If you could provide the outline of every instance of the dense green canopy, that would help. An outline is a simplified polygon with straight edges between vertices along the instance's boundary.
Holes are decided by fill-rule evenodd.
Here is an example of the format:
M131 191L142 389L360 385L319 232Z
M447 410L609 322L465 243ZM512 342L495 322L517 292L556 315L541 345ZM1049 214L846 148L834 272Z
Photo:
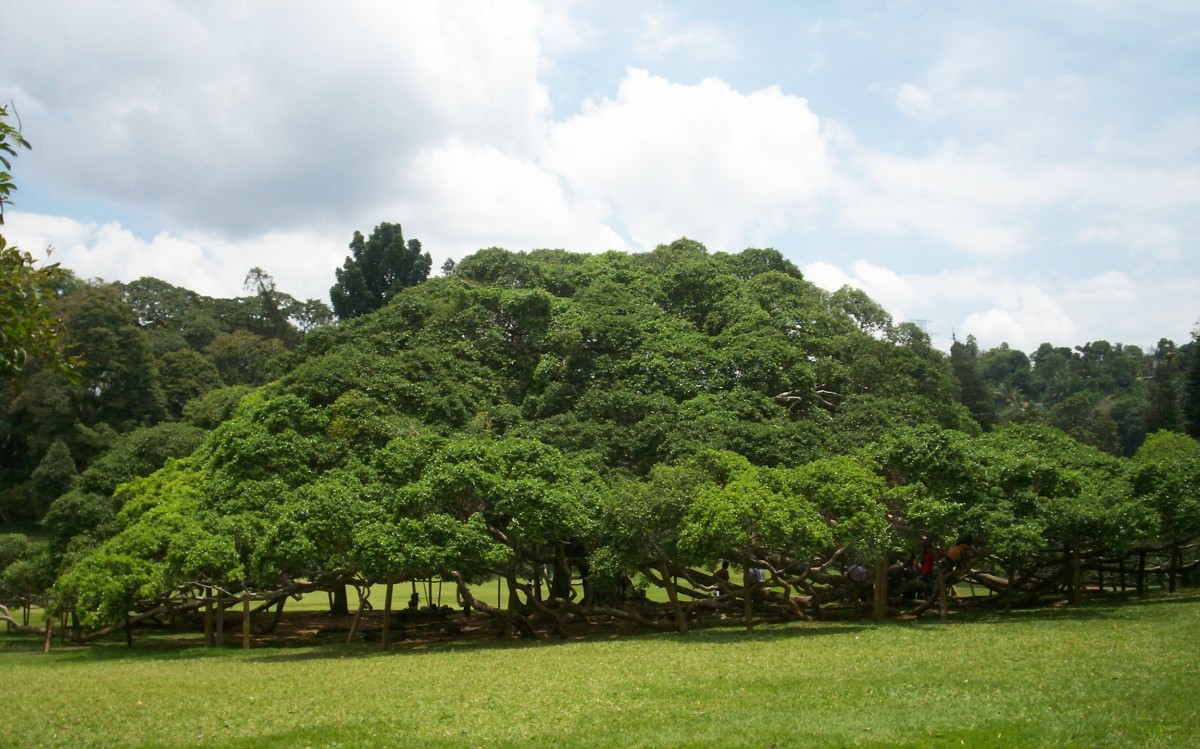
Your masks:
M876 563L969 536L989 575L978 580L1008 595L1038 596L1064 580L1046 560L1056 554L1088 559L1200 533L1190 505L1175 505L1176 484L1195 467L1188 436L1154 437L1134 461L1115 457L1051 427L995 418L981 386L991 371L1024 388L1019 361L981 355L970 343L947 357L914 324L898 324L860 291L822 292L773 249L713 254L693 240L680 240L645 254L482 251L461 261L448 276L395 289L389 304L375 312L311 330L281 365L282 377L256 389L212 388L241 381L210 356L216 370L160 355L171 386L132 401L99 401L92 406L146 420L146 407L181 414L195 426L156 437L175 448L150 454L132 443L74 477L61 449L40 475L69 485L47 517L62 575L54 589L62 601L75 597L82 620L96 626L212 586L270 599L296 590L439 577L460 582L462 599L473 605L467 583L499 576L513 594L506 618L616 615L686 630L686 610L734 605L791 616L858 599L842 570L850 562ZM636 579L665 587L671 604L660 615L626 606ZM744 571L744 580L723 582L709 572L724 558ZM112 301L96 291L77 315ZM85 542L71 542L81 521L89 524ZM583 596L573 589L571 576L583 577ZM133 345L116 352L142 356Z

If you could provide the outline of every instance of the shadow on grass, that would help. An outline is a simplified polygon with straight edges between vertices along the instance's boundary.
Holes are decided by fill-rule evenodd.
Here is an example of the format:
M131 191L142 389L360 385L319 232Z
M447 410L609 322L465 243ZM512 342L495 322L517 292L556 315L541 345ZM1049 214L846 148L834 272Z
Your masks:
M1101 597L1094 596L1086 597L1079 605L1072 605L1063 600L1046 605L1008 609L998 608L961 610L955 615L958 621L1026 621L1049 620L1057 621L1072 620L1095 620L1117 618L1124 611L1151 606L1200 603L1200 590L1190 589L1183 592L1172 593L1160 592L1141 594L1132 591L1126 592L1106 593Z
M602 625L572 626L566 639L550 635L537 638L470 637L420 642L398 641L385 651L375 642L303 641L254 645L246 652L236 637L220 648L204 648L199 636L176 636L136 635L132 648L118 637L81 646L54 638L49 657L59 660L97 661L123 660L129 658L171 661L232 657L241 652L246 660L261 663L412 656L430 653L463 652L490 652L653 639L686 647L690 644L723 645L833 637L886 628L941 626L937 614L927 614L923 619L907 622L858 620L809 622L756 622L754 632L746 633L742 619L708 620L685 635L646 629L614 629ZM1011 610L975 608L955 610L950 626L968 626L977 623L1102 620L1120 618L1123 612L1154 606L1200 603L1200 590L1190 589L1176 593L1106 593L1102 598L1093 597L1074 607L1063 603ZM0 654L41 655L43 642L40 637L0 633Z

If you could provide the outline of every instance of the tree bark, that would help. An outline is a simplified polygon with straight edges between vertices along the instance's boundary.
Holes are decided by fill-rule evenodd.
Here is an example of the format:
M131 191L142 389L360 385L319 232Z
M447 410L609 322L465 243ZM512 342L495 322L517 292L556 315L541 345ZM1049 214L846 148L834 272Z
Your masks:
M242 646L243 650L250 650L251 623L251 601L248 595L243 598L242 633Z
M212 591L208 588L201 588L205 599L204 630L205 642L207 647L213 647L215 643L214 621L213 616Z
M347 584L339 583L333 587L329 613L334 616L345 615L349 615L348 604Z
M219 591L216 603L216 643L217 647L223 647L224 641L224 598L223 593Z
M566 601L574 599L574 592L571 579L572 575L570 566L566 558L564 549L560 543L552 569L551 590L551 597Z
M356 587L356 591L359 599L358 606L347 637L347 644L351 643L356 633L363 614L364 606L364 596L361 588Z
M2 604L0 604L0 620L5 621L11 631L24 634L41 634L44 628L31 626L27 622L23 624L18 622L12 615L10 609Z
M389 645L392 604L393 600L393 579L389 576L387 580L383 623L381 641L381 649L386 650Z
M1080 551L1077 545L1072 545L1070 549L1071 579L1069 600L1072 605L1078 605L1082 600L1082 568Z
M748 558L743 558L744 615L747 634L753 632L753 616L752 585L750 566L750 562Z
M1177 582L1182 554L1180 542L1176 541L1171 544L1170 551L1170 559L1168 575L1168 589L1170 593L1175 593L1177 588Z
M888 572L887 557L884 553L876 559L875 570L875 577L873 618L878 621L882 621L886 616L888 593Z
M677 630L682 634L688 634L687 618L679 602L676 586L674 579L671 575L667 564L663 563L658 567L675 617Z
M287 601L287 596L284 596L273 602L269 600L261 606L259 611L268 612L273 605L275 610L266 624L259 627L259 633L266 635L273 634L282 618L285 605Z
M948 619L948 603L949 587L946 583L944 571L939 569L937 581L938 591L938 597L940 601L940 620L945 623Z

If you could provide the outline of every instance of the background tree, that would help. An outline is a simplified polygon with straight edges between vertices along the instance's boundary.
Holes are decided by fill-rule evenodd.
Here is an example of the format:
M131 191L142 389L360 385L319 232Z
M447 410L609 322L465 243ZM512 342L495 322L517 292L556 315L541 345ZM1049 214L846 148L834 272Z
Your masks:
M17 148L30 149L28 141L23 137L19 129L8 122L10 103L0 105L0 225L4 224L3 217L4 204L10 202L9 197L16 188L9 172L11 168L11 157L15 157Z
M73 361L64 357L62 329L53 309L53 300L70 274L55 264L37 266L33 256L8 245L4 237L0 235L0 384L22 370L31 358L42 359L63 371L70 373ZM16 188L9 171L18 148L30 149L30 145L20 132L7 121L9 116L8 105L0 106L0 226L4 223L3 212L10 195Z
M166 352L156 360L160 385L164 394L167 411L172 418L179 418L182 414L183 408L188 402L222 386L222 380L218 371L211 361L198 352L189 349Z
M285 346L277 339L264 337L248 330L238 330L218 336L203 352L219 373L222 382L227 385L261 385L283 374L281 359L286 352Z
M950 353L951 364L960 389L960 402L967 407L975 421L986 431L992 428L996 421L996 413L992 393L985 382L980 368L978 346L974 336L968 335L966 342L961 342L956 339L952 342Z
M62 316L72 341L71 351L86 360L80 368L81 382L75 396L82 422L89 425L101 421L112 424L149 424L160 418L164 412L165 400L157 379L157 370L147 336L137 323L136 317L114 286L103 284L88 284L63 298Z
M1183 424L1180 403L1181 382L1178 377L1179 372L1177 364L1179 351L1174 342L1168 339L1161 339L1156 346L1152 361L1152 384L1145 424L1146 433L1153 433L1161 430L1182 431Z
M30 514L40 517L56 498L70 489L77 477L76 466L66 445L60 440L56 440L31 475L34 505Z
M352 254L346 259L342 268L336 270L336 283L330 290L333 311L340 318L345 319L363 315L385 306L401 289L421 283L428 277L432 263L430 255L422 252L420 241L412 239L405 243L400 225L384 222L375 228L368 239L364 239L361 233L356 231L349 246Z
M64 356L65 340L61 323L54 310L54 301L63 282L70 275L56 264L39 265L32 255L7 245L5 238L0 235L0 381L11 378L24 369L31 359L37 359L66 373L71 373L78 360Z
M1187 433L1195 439L1200 439L1200 356L1197 352L1200 347L1200 326L1193 330L1190 357L1190 365L1187 369L1187 377L1185 391L1184 415Z

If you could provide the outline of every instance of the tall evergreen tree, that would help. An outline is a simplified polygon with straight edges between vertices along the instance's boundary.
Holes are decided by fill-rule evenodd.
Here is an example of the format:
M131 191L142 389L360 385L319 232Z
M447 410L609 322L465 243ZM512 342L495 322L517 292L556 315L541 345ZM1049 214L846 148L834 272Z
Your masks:
M1193 340L1191 346L1191 365L1188 369L1186 377L1184 403L1184 417L1187 433L1194 438L1200 439L1200 325L1193 332Z
M969 335L965 343L955 339L951 345L950 354L951 364L956 378L959 384L959 400L969 411L977 423L985 430L989 430L995 425L997 417L991 391L984 379L979 361L979 351L975 337Z
M352 254L347 257L342 268L336 270L336 284L329 290L334 313L342 319L360 316L382 308L400 289L422 283L429 275L432 263L430 255L422 252L420 242L414 238L405 243L400 224L384 223L378 225L367 240L356 230L349 246Z
M1180 431L1182 427L1182 415L1180 411L1176 361L1177 355L1177 348L1173 341L1164 338L1159 341L1155 350L1152 388L1149 395L1149 404L1146 416L1145 433L1150 434L1161 430Z
M55 499L70 489L77 476L76 467L68 447L60 440L56 440L48 451L32 474L32 492L33 506L28 508L30 516L40 518Z

